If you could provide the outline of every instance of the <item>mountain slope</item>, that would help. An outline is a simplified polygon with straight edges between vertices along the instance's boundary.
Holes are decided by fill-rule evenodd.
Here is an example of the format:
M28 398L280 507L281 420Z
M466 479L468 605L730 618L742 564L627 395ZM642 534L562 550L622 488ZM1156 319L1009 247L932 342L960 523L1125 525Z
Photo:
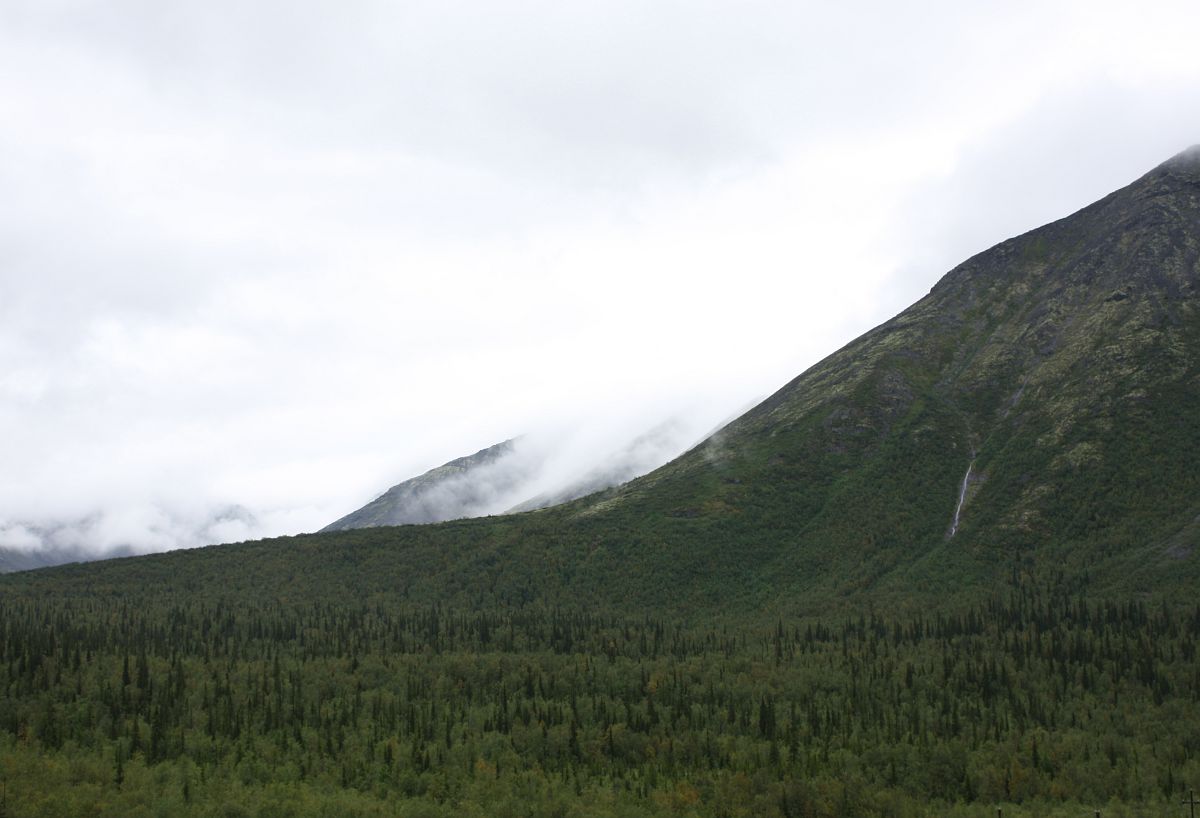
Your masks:
M437 522L494 514L527 511L564 503L628 481L666 463L704 436L693 417L678 413L631 439L623 438L619 431L606 430L597 440L581 441L586 436L544 432L521 436L458 459L395 486L360 509L323 528L324 532L377 526Z
M670 460L685 448L679 441L696 442L695 436L689 439L686 425L677 417L659 424L628 442L582 474L555 488L526 499L510 508L504 513L516 513L535 510L561 504L619 485L644 474Z
M524 483L539 465L525 457L517 457L514 446L515 440L511 439L451 461L392 487L363 507L341 518L321 530L327 532L369 527L439 522L489 513L497 501Z
M793 575L803 584L822 574L843 591L862 590L898 570L897 578L936 579L938 568L969 559L977 577L999 562L1024 570L1047 561L1117 583L1141 574L1150 585L1179 569L1196 572L1192 556L1200 497L1200 297L1200 150L1192 149L1073 216L1005 242L954 268L921 301L815 366L697 449L612 497L594 501L579 513L610 512L620 504L630 513L683 517L741 550L751 538L766 546L748 555L765 581ZM949 537L961 497L960 526Z
M879 603L915 605L973 596L999 579L1032 577L1100 590L1187 596L1197 580L1200 461L1200 150L1192 149L1080 212L980 253L945 275L925 298L805 372L760 405L671 463L624 486L553 508L487 520L340 532L61 570L44 581L112 588L189 576L198 592L346 595L482 605L530 603L699 614L704 611L799 612Z
M77 550L22 550L14 548L0 547L0 573L30 570L80 560L86 557Z

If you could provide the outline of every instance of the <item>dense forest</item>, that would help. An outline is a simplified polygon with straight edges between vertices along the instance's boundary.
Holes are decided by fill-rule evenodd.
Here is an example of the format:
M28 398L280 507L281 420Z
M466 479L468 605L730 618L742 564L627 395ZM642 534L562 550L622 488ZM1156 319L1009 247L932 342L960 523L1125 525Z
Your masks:
M1026 583L954 612L896 615L878 610L831 620L805 619L758 626L619 617L533 605L474 610L371 601L191 596L48 593L45 587L0 598L0 760L5 816L607 815L792 816L993 815L997 804L1009 815L1160 815L1200 778L1200 607L1099 601Z

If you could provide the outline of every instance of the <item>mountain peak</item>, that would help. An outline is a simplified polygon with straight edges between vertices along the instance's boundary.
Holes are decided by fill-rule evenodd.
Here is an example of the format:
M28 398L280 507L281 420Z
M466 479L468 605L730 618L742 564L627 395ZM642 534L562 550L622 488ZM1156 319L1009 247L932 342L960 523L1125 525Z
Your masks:
M1182 151L1167 162L1169 164L1200 166L1200 143L1197 143Z
M363 507L326 526L323 532L369 527L428 523L482 515L490 512L496 504L535 472L540 464L535 457L519 456L515 449L520 437L509 439L467 456L455 459L415 477L395 485Z
M1200 144L1196 144L1182 151L1155 168L1148 176L1152 178L1160 179L1165 177L1174 178L1181 178L1191 183L1200 183Z

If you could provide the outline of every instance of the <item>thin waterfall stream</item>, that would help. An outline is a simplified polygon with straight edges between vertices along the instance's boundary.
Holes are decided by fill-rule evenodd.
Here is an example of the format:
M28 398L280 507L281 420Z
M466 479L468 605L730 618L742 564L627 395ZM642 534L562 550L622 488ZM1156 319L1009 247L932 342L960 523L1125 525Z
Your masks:
M953 538L959 525L961 511L965 500L965 497L975 460L972 459L964 476L961 484L960 493L954 516L952 525L949 536Z

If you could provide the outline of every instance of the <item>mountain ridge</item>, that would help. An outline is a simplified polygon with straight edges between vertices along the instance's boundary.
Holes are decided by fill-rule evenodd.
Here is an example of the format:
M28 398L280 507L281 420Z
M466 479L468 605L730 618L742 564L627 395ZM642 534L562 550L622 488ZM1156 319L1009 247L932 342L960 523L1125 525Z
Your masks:
M969 531L989 488L999 440L994 433L1024 418L1032 396L1067 376L1068 389L1050 401L1079 403L1061 414L1071 417L1088 408L1087 392L1070 383L1096 357L1106 372L1138 381L1137 363L1145 363L1151 376L1166 358L1151 354L1154 343L1174 350L1186 333L1192 372L1200 349L1195 337L1198 190L1200 186L1200 151L1192 147L1130 184L1073 214L977 253L941 278L926 297L810 368L737 420L721 434L602 503L611 506L690 475L695 479L722 463L728 472L714 494L734 500L747 484L761 487L776 481L760 467L755 479L733 473L739 463L727 444L730 435L749 445L765 434L778 439L800 423L812 434L796 448L828 457L854 448L865 434L882 440L919 398L927 403L921 414L943 432L939 440L925 444L960 453L938 482L917 483L908 500L926 490L939 496L944 518L924 531L921 540L935 543L950 525L962 477L979 454L979 469L967 495L964 528L955 538L979 547L981 533ZM1022 502L1004 519L991 520L1002 531L1037 535L1034 503ZM1087 461L1090 441L1081 434L1064 458ZM1129 280L1119 275L1133 263L1125 246L1145 236L1134 252L1140 277ZM782 473L790 453L781 451L760 455L757 464L774 463ZM708 497L710 514L728 513L737 504ZM812 484L837 479L837 475L809 468L806 475ZM1120 340L1096 346L1110 326L1126 330ZM1192 381L1182 405L1196 415L1196 388ZM1173 337L1165 342L1153 329L1162 323ZM885 526L876 525L872 540L886 539ZM824 440L826 452L812 452L814 439ZM841 520L853 519L852 508L842 508ZM704 507L679 509L700 516ZM1194 428L1187 439L1195 447ZM899 470L910 464L891 462Z
M9 774L5 796L17 814L432 815L961 816L990 812L1070 818L1103 803L1114 814L1162 815L1186 801L1179 788L1200 775L1200 675L1196 671L1200 570L1200 175L1189 156L1062 220L1001 243L953 268L918 302L820 362L679 458L626 484L540 511L431 524L364 528L0 575L0 761Z
M163 559L213 561L233 552L267 588L291 587L274 566L282 549L294 571L333 559L355 567L342 581L358 583L362 593L398 593L418 600L515 601L651 610L814 611L826 606L885 600L919 605L984 590L1001 576L1064 577L1069 584L1126 592L1179 594L1198 574L1194 547L1200 486L1192 464L1200 461L1200 330L1197 261L1200 256L1200 151L1190 148L1090 206L974 255L941 277L926 296L794 378L758 405L667 465L621 486L542 511L438 525L369 529L279 540ZM89 570L119 573L133 568L103 567Z
M395 485L365 505L320 529L320 533L376 526L430 523L482 514L497 495L518 485L529 469L523 468L513 472L488 469L513 454L517 438L511 438L468 455L457 458Z

